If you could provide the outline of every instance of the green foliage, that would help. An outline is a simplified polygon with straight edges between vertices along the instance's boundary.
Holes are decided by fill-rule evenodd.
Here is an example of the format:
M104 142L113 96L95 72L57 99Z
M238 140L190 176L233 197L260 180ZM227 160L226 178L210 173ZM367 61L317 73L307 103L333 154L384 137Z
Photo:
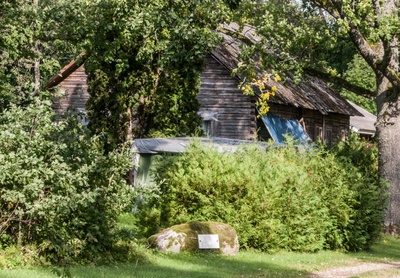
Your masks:
M157 198L147 200L139 214L142 226L154 228L147 235L169 226L189 221L217 221L229 224L236 228L242 248L254 248L266 251L281 249L300 251L317 251L325 248L336 249L357 250L367 248L379 234L383 209L381 191L377 186L376 169L371 166L366 173L366 167L375 163L375 157L364 157L361 163L344 160L338 150L338 156L333 152L315 149L300 152L295 146L272 148L262 151L259 146L246 147L233 153L219 153L216 149L205 147L195 143L188 152L179 156L161 159L155 171L155 179L159 182L162 195ZM353 148L358 144L348 143Z
M39 255L40 251L38 248L33 245L18 246L16 245L11 245L4 248L0 248L0 269L13 269L18 268L40 264L43 265L48 265L44 258Z
M103 155L101 140L97 137L89 137L85 129L74 119L63 122L53 122L53 114L49 105L38 103L24 108L13 106L0 115L0 236L2 248L14 244L24 245L29 244L36 244L41 255L46 255L49 261L66 264L83 259L94 260L114 246L112 229L115 225L116 217L126 206L130 191L125 179L128 168L132 166L126 148Z
M376 144L372 143L361 138L357 134L353 133L349 136L348 141L342 142L335 146L334 152L341 163L350 170L355 168L357 171L351 173L351 178L354 180L353 189L356 194L355 197L356 202L354 206L355 215L348 228L349 231L348 236L347 249L353 250L364 249L370 246L373 241L378 238L381 231L378 228L382 222L383 216L383 211L386 206L386 201L388 196L387 189L387 184L379 180L378 175L378 150Z
M11 104L26 105L32 102L36 87L35 78L40 82L39 86L43 89L50 77L54 75L66 63L73 59L79 51L79 45L83 44L84 25L84 9L81 1L70 0L50 1L46 0L34 1L25 1L5 0L1 2L0 17L0 46L0 112Z
M376 88L375 74L372 69L368 65L362 58L359 54L353 56L352 61L348 65L348 70L343 74L344 78L353 84L355 84L375 92ZM374 99L370 98L363 97L346 90L342 90L341 95L347 99L362 107L371 113L377 116L377 109Z
M324 58L329 66L334 69L337 74L342 75L347 71L350 72L349 68L350 68L353 60L357 54L357 50L349 38L345 36L346 37L339 36L336 40L336 42L330 50L330 52L324 54Z
M313 69L324 72L336 77L341 77L352 84L361 86L372 91L376 89L374 72L358 53L358 48L346 32L346 20L337 20L321 9L321 5L329 11L330 1L291 1L273 0L261 2L242 1L240 11L237 20L249 23L256 27L257 34L261 39L263 44L245 47L242 56L244 63L240 73L252 77L248 70L254 67L254 63L260 62L267 70L274 70L280 73L291 72L298 78L309 69ZM342 2L345 11L350 13L357 24L368 36L376 35L376 30L371 32L371 22L367 20L359 20L360 12L367 14L372 12L370 4L362 4L369 8L357 10L360 4L355 6ZM376 106L372 97L369 99L336 86L336 88L342 91L342 95L357 104L376 115ZM253 60L257 57L257 61Z
M217 35L211 30L216 28L217 24L223 21L226 9L224 4L217 1L124 1L104 0L93 6L91 13L95 18L90 21L94 24L91 29L96 31L91 38L91 54L85 65L89 75L89 91L91 95L88 105L88 115L91 120L90 128L97 133L104 133L112 146L129 138L137 138L149 136L185 136L194 134L199 131L200 118L197 114L198 108L196 97L199 87L199 80L204 60L204 54L211 50L218 42ZM134 126L129 124L135 122Z
M252 65L255 58L261 62L259 66L268 71L275 70L281 73L289 71L298 75L303 72L303 69L312 65L321 68L325 68L327 64L326 59L328 53L332 54L333 49L337 46L337 42L336 37L332 36L337 27L335 23L323 17L319 14L319 10L308 7L303 7L300 1L278 0L272 0L268 1L241 1L241 6L238 10L236 21L252 24L257 29L257 34L261 39L261 43L257 45L246 45L242 54L242 58L246 64ZM249 73L244 72L246 76Z

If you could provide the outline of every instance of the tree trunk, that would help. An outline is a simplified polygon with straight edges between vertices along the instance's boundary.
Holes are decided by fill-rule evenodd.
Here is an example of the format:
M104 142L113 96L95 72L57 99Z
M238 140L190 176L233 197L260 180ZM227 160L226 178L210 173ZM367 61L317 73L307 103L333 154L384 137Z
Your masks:
M378 112L376 127L379 145L379 176L383 181L388 183L389 202L385 214L384 228L386 233L395 234L400 234L400 145L398 139L400 135L400 101L399 50L398 31L399 11L398 0L365 1L366 6L370 6L371 9L359 9L355 3L362 1L315 0L308 1L324 9L336 19L345 22L349 37L361 55L376 74L377 87L376 96L376 101ZM379 40L371 40L371 33L378 33ZM373 23L366 21L365 25L360 23L366 18L373 19Z
M377 79L377 91L378 95L377 99L378 117L376 126L379 145L379 177L389 184L388 193L389 193L388 204L385 214L384 229L386 233L396 235L400 234L400 148L399 140L400 130L400 103L399 88L391 87L391 85L385 77L379 76Z

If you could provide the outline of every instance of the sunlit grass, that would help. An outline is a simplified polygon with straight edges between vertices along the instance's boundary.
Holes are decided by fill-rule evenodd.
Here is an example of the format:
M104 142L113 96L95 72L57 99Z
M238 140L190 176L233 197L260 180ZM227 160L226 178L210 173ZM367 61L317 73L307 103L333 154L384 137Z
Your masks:
M370 250L357 253L353 254L362 260L369 261L379 262L396 261L400 261L400 238L393 237L384 235L382 239L372 246Z
M307 277L313 273L333 267L356 265L365 262L400 262L400 239L385 236L367 252L349 253L329 251L324 251L316 253L307 253L281 252L270 254L246 251L242 251L236 256L221 256L207 253L191 254L174 254L154 253L150 250L146 251L147 262L143 263L116 264L104 266L74 266L67 270L72 277L94 278L109 277L152 277L156 278L167 277L178 278L183 277L198 278L207 277L211 278L260 277ZM45 277L58 277L64 270L60 268L44 268L37 267L28 269L4 270L0 272L0 277L9 278L19 277L24 278ZM398 269L390 269L362 274L356 277L376 277L381 274L385 277L393 277L400 272Z

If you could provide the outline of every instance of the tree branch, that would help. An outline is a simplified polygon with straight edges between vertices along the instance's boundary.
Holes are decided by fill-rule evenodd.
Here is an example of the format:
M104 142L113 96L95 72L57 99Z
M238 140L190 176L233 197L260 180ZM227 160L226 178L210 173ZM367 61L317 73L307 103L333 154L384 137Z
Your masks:
M377 70L377 66L381 61L383 56L383 52L380 45L378 50L374 51L368 43L367 41L358 29L358 28L351 24L350 25L349 36L358 50L359 50L360 54L371 67L372 69Z
M336 7L335 8L335 4L338 4L334 1L328 1L330 2L318 0L313 0L312 2L319 8L324 10L328 12L331 16L337 19L341 18L340 17L339 13Z
M350 37L354 44L368 64L375 70L377 69L377 65L382 59L383 54L381 50L377 51L373 50L371 46L357 27L357 25L352 22L351 17L344 11L343 6L344 5L342 1L334 0L326 1L316 0L311 1L319 7L325 10L333 17L338 20L343 20L347 22L349 28L348 33Z
M376 16L380 16L381 14L380 0L374 0L372 1L374 8L374 12ZM379 26L378 21L375 21L376 25L375 24L375 28L379 28Z
M331 82L356 94L359 95L370 98L375 96L375 92L364 88L360 86L351 83L342 78L335 76L331 75L331 74L314 69L310 68L305 68L304 71L310 75L321 78L322 79L327 82Z
M375 72L379 72L388 79L392 83L397 87L400 83L400 77L396 74L397 70L394 70L398 67L388 64L392 60L388 57L397 56L398 54L398 49L397 48L398 42L396 37L388 41L383 39L371 46L365 38L355 23L350 20L351 17L343 10L343 1L335 0L324 1L320 0L311 1L319 7L324 9L335 18L347 21L349 27L348 34L361 55L364 59ZM392 3L386 4L389 6L384 8L385 11L382 10L381 2L377 0L373 0L372 2L375 15L375 20L374 27L377 29L381 28L378 18L386 11L387 15L397 16L390 7L397 6ZM383 58L387 56L387 60Z

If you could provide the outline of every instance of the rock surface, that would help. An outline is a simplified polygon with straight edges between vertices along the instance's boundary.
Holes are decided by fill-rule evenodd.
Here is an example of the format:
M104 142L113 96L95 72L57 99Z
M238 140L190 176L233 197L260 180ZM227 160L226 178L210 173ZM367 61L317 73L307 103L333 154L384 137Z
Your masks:
M147 240L151 248L154 248L160 251L178 253L184 251L191 252L195 252L199 251L198 240L198 234L218 234L220 247L218 252L225 255L235 255L238 253L239 249L238 237L235 230L232 226L226 224L215 222L190 222L173 226L164 230L159 233L152 236Z

